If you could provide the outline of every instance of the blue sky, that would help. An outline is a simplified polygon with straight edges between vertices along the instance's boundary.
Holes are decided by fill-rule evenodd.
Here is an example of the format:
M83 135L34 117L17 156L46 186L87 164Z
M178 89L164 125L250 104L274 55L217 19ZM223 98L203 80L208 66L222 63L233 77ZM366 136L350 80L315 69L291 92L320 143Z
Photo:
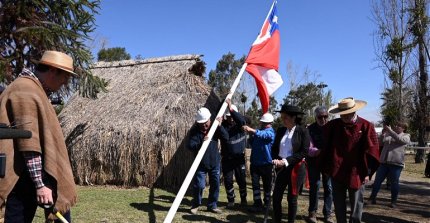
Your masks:
M207 71L214 69L217 62L226 52L232 52L239 57L247 54L252 43L255 39L268 12L272 1L268 0L219 0L215 1L201 0L158 0L154 1L126 0L103 0L96 21L97 28L93 34L95 41L93 52L95 56L99 49L101 40L106 40L106 47L125 47L133 58L137 55L148 58L184 54L204 54L203 60L207 63ZM376 66L372 32L377 28L371 20L371 0L331 0L327 1L317 0L278 0L278 22L280 27L281 43L279 71L285 83L275 94L279 102L289 92L287 64L291 62L299 73L306 68L319 74L318 80L327 84L336 101L348 96L367 101L368 105L358 112L359 115L372 121L379 121L380 93L383 89L383 73Z

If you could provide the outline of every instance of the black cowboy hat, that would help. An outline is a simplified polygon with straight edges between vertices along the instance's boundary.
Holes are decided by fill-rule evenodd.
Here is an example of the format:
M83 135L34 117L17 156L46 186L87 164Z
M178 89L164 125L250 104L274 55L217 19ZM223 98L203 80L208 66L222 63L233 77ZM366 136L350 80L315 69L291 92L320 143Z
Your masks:
M283 106L282 104L281 110L277 111L274 112L277 112L289 114L304 114L304 112L302 112L300 108L296 106L285 104Z

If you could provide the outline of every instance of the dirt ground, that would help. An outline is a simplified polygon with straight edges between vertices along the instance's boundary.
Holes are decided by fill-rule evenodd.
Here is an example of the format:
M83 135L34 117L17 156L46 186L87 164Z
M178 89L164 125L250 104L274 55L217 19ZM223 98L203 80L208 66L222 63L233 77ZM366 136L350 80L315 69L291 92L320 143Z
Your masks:
M407 158L406 166L401 175L400 182L400 191L398 199L398 206L394 209L389 207L390 201L390 190L386 190L385 182L382 186L377 198L377 204L369 204L365 206L363 216L363 222L404 223L430 223L430 178L425 178L423 173L424 173L425 164L415 164L413 161L413 155L409 155ZM366 198L371 194L371 187L366 190Z
M362 223L430 223L430 178L424 178L425 163L417 164L414 163L414 155L407 155L405 168L402 172L400 182L400 192L396 208L390 208L390 191L386 189L385 183L383 183L377 197L377 204L373 204L365 205L362 218ZM252 223L263 222L264 214L251 214L245 209L240 207L233 210L229 210L225 209L226 203L225 198L221 198L219 204L220 208L223 210L223 214L212 214L207 212L203 212L196 216L190 215L188 208L177 213L181 217L175 218L183 220L177 222L219 222ZM307 223L308 194L308 190L304 189L302 194L299 198L299 206L295 223ZM322 189L320 189L320 195L318 213L318 222L323 222L322 208L323 204L322 197ZM287 211L286 194L283 200L283 222L286 222L286 213ZM366 201L372 191L370 186L366 188L365 195ZM224 196L225 192L221 192L220 196ZM252 190L249 185L248 193ZM249 199L248 204L253 203ZM270 216L268 222L272 222ZM271 216L272 212L268 215Z

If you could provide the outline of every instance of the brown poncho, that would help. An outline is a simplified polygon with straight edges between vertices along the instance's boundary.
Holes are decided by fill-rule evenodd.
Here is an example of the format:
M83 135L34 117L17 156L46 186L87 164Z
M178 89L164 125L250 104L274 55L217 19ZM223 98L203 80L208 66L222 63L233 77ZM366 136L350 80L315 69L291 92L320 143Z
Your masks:
M63 134L56 113L47 96L40 82L35 78L26 76L18 78L11 84L7 88L0 96L0 123L13 124L19 125L18 128L28 130L32 132L32 138L28 139L0 140L0 153L6 153L7 158L6 169L6 174L4 178L0 178L0 204L4 202L16 183L24 168L25 164L20 152L27 151L34 151L42 154L43 164L44 171L53 177L57 182L57 198L55 206L60 212L64 212L70 209L76 202L77 197L74 180ZM33 188L29 185L29 190Z

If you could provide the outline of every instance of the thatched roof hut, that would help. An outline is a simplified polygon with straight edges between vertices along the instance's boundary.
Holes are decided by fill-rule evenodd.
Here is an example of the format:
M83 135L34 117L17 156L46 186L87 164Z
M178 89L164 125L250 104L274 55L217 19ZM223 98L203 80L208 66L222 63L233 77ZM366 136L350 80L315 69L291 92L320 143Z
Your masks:
M110 184L130 186L147 186L151 187L155 184L162 187L177 188L181 185L194 158L193 154L186 148L187 133L193 124L195 114L199 107L206 106L215 114L220 102L205 82L202 75L205 69L199 55L185 55L168 57L148 59L141 61L99 62L91 69L94 75L103 78L109 82L107 93L99 93L98 98L94 100L75 95L71 98L59 116L69 151L75 179L78 184Z

